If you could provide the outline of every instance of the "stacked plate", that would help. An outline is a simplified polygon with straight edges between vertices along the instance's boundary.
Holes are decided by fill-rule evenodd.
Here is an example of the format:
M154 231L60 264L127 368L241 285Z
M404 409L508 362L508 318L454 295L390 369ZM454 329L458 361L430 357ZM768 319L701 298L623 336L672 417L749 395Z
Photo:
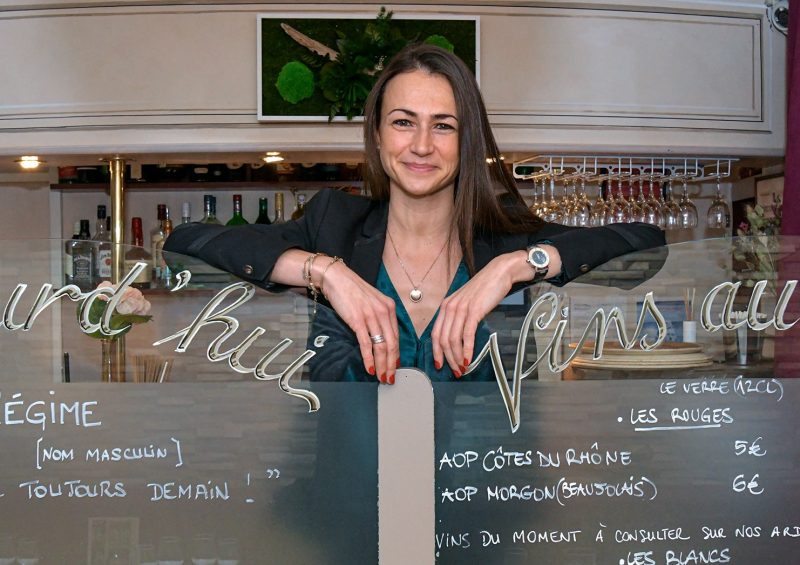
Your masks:
M573 367L588 369L610 369L643 371L652 370L685 369L707 366L712 364L712 359L703 353L701 346L695 343L671 342L664 342L656 349L649 351L645 351L639 348L638 344L631 349L626 350L616 342L605 342L601 358L596 360L592 358L594 343L587 341L572 362ZM578 344L572 343L569 348L574 349Z

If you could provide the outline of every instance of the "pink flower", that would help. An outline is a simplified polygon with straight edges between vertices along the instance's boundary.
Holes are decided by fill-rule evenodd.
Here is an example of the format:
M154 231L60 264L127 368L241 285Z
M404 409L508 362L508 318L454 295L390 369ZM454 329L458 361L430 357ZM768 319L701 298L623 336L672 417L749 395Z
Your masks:
M144 297L140 290L131 287L127 287L122 297L118 303L115 311L122 315L132 314L145 316L149 314L151 306L150 302ZM97 288L107 288L105 287L116 288L109 281L103 281ZM104 301L108 301L109 297L103 294L98 297Z

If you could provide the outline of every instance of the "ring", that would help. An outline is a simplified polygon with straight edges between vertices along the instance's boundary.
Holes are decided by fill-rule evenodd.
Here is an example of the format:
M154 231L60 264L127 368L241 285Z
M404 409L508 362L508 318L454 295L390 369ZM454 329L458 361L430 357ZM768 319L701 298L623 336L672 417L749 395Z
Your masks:
M378 344L383 343L386 341L384 337L380 334L374 334L376 335L371 335L370 338L373 344Z

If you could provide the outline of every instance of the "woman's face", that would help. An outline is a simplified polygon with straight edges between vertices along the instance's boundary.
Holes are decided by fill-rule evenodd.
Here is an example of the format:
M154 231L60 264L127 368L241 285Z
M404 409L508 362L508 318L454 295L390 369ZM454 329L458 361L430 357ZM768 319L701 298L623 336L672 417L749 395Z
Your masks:
M459 120L452 88L443 76L419 70L396 75L386 84L383 97L378 136L382 165L389 178L390 192L400 191L414 197L421 197L436 193L444 189L452 189L459 167Z

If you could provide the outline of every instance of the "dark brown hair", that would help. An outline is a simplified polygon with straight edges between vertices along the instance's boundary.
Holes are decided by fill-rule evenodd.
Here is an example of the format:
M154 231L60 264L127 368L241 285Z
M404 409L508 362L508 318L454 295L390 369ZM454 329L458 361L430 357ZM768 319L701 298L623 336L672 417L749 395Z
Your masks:
M543 222L529 211L517 189L514 179L502 163L478 86L473 74L459 57L439 47L423 44L415 44L402 49L388 64L379 76L365 104L364 136L366 165L364 173L365 187L374 200L389 200L389 179L382 165L376 137L380 123L383 97L387 83L398 74L420 70L443 76L449 83L453 91L459 123L459 168L455 183L455 211L453 222L457 229L465 261L470 273L475 274L473 243L475 233L515 233L535 231Z

